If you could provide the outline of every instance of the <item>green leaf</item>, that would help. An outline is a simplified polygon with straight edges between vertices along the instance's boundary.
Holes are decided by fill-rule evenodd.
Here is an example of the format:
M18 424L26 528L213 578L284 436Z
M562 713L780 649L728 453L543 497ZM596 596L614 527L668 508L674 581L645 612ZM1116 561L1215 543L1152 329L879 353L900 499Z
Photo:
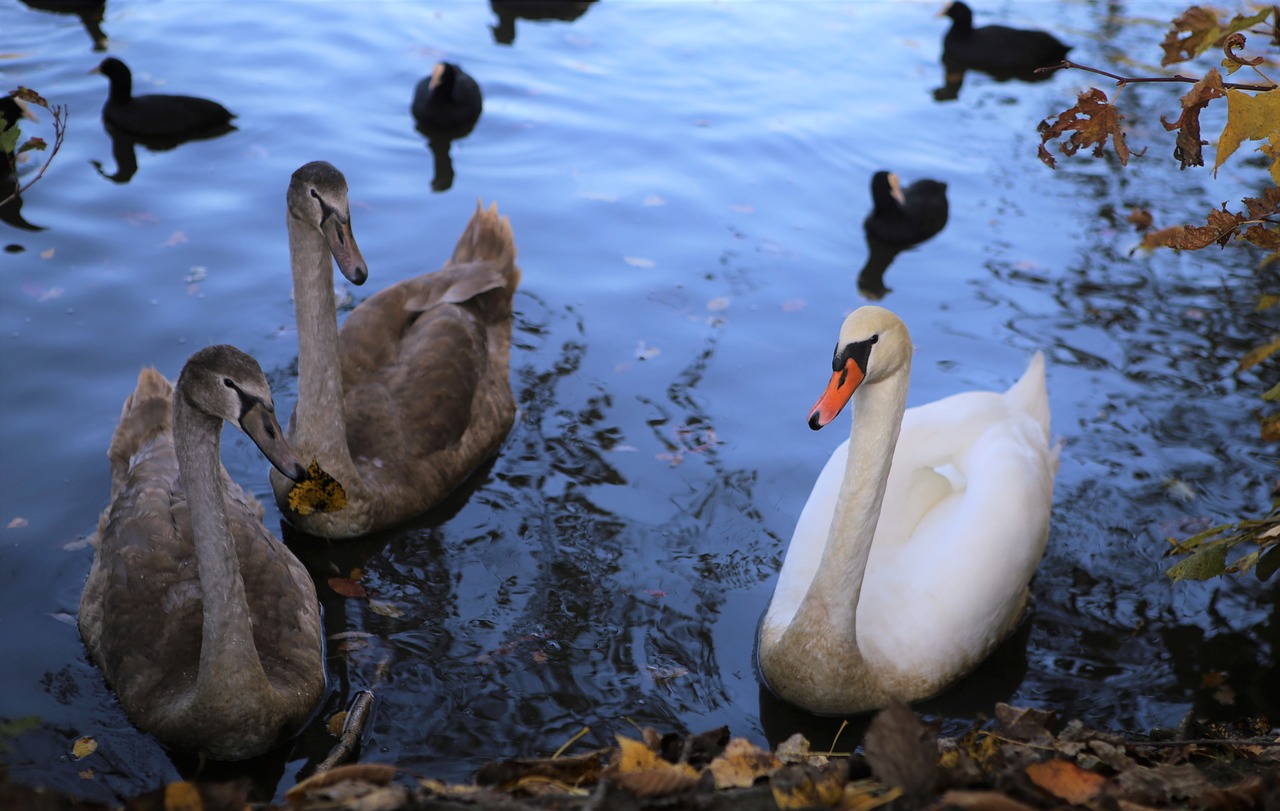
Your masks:
M1261 396L1264 401L1273 401L1280 400L1280 382L1279 382Z
M14 153L18 141L21 136L20 128L15 123L7 129L0 131L0 150L7 154Z
M1220 33L1220 38L1224 38L1234 33L1243 31L1255 25L1265 22L1271 12L1271 8L1267 8L1250 17L1245 17L1239 14L1234 17Z
M1184 579L1197 580L1205 580L1224 574L1226 568L1225 563L1227 550L1225 546L1216 545L1203 547L1190 556L1166 570L1165 574L1175 583Z

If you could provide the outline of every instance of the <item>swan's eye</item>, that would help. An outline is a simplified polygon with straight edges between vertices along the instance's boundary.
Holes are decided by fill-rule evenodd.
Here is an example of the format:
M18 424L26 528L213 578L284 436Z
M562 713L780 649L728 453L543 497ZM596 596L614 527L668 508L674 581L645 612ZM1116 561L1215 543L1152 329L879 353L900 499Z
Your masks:
M868 343L873 345L877 343L879 338L878 334L874 334L868 339Z
M224 378L223 381L224 386L235 389L235 385L230 378Z

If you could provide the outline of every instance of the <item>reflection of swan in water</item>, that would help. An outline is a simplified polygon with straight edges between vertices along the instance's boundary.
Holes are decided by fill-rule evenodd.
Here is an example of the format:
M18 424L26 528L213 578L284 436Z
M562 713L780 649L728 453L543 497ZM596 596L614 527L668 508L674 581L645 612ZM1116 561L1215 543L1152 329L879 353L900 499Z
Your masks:
M999 25L974 28L971 9L960 0L948 4L944 12L953 22L943 41L942 63L944 67L945 85L933 91L935 99L940 101L957 99L966 71L971 69L985 73L1000 82L1014 80L1031 83L1051 79L1054 72L1035 73L1037 68L1059 64L1071 49L1046 31L1017 29Z
M511 225L494 207L476 209L444 268L395 283L364 301L349 314L338 332L332 265L358 285L368 274L352 233L346 177L329 163L311 162L294 172L287 194L287 222L299 342L298 397L287 435L298 452L319 462L346 489L346 507L331 513L299 515L287 503L292 486L282 475L271 475L277 501L288 520L301 531L326 538L349 538L396 525L434 506L499 449L514 420L516 410L508 376L513 296L520 279Z
M105 51L107 46L107 36L101 28L105 10L106 0L21 0L23 4L35 10L76 15L80 18L81 22L93 41L95 51Z
M800 516L759 634L758 662L765 681L781 698L818 714L856 713L885 706L892 699L911 701L934 696L973 669L1016 627L1027 603L1029 586L1047 539L1058 452L1048 441L1049 415L1043 356L1037 353L1022 378L1005 393L969 392L905 410L913 347L903 321L885 309L868 305L853 312L842 325L829 385L809 416L815 430L831 422L851 399L855 405L850 439L832 452Z
M539 21L573 21L582 16L594 4L595 0L490 0L491 9L498 15L498 22L492 29L495 41L499 44L512 45L516 37L516 18Z
M17 170L16 157L13 152L6 151L0 157L0 220L22 230L40 231L45 229L25 220L21 212L23 202L20 195L20 183ZM0 118L3 122L1 129L7 136L12 128L18 127L21 119L38 120L23 103L10 94L0 98Z
M218 103L199 97L155 94L133 95L131 72L122 61L108 57L95 69L110 80L109 96L102 110L104 128L112 140L112 151L116 166L115 174L107 174L99 161L91 161L102 176L119 183L127 183L137 171L136 145L140 145L155 151L168 150L186 142L218 137L236 129L231 123L233 115Z
M896 174L880 170L872 176L871 187L873 209L864 220L863 227L868 250L868 258L858 277L859 292L870 299L878 300L891 291L883 282L884 273L897 254L934 236L945 226L949 212L945 183L927 179L919 180L903 189Z
M186 362L175 388L154 369L143 369L136 389L127 400L109 452L112 469L111 499L94 537L95 558L80 601L79 625L85 644L134 724L171 747L201 751L217 759L241 760L264 752L308 718L325 687L322 638L316 593L306 569L262 524L262 505L232 481L218 459L223 421L243 430L275 466L296 481L307 473L282 436L266 379L256 361L231 346L213 346L197 352Z
M428 145L433 157L434 172L432 189L438 192L448 190L453 185L454 173L450 152L453 140L464 137L472 131L482 111L482 94L477 82L454 63L436 63L431 75L421 80L416 87L411 109L418 131L428 138Z

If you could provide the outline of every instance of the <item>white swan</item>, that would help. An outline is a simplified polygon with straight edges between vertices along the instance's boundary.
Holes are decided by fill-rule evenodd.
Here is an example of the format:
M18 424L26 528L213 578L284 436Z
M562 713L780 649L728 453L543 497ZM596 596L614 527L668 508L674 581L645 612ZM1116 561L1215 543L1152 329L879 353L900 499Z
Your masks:
M143 369L136 389L126 402L109 451L112 470L111 498L92 540L96 555L82 595L78 621L83 640L132 722L170 747L196 750L221 760L242 760L265 752L305 721L322 697L325 684L321 622L315 588L303 564L262 525L262 505L233 482L218 460L224 419L244 431L275 466L297 481L307 474L277 425L271 391L258 363L242 351L226 345L201 349L185 363L175 388L153 368Z
M809 415L814 430L830 422L852 397L853 423L850 439L837 448L822 471L799 518L760 631L758 657L763 680L781 698L818 714L846 714L881 708L891 700L913 701L935 695L977 665L1015 627L1027 603L1029 583L1046 545L1058 451L1048 440L1049 415L1043 355L1037 352L1021 379L1005 393L968 392L905 410L913 347L905 324L889 310L869 305L852 313L843 324L834 357L832 381Z

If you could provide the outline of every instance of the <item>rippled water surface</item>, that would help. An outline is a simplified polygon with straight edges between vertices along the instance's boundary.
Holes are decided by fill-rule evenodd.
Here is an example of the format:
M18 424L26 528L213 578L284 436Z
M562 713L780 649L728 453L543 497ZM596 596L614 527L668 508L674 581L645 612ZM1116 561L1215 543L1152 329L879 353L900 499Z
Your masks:
M84 652L73 619L92 554L84 542L108 496L108 438L142 365L173 375L197 347L229 341L256 355L270 375L283 414L294 402L296 346L284 224L284 190L295 167L322 158L345 171L370 282L339 291L355 298L442 263L479 198L510 215L523 267L511 368L522 416L498 458L437 512L395 532L332 547L293 537L320 584L330 636L328 714L366 687L379 697L364 757L459 781L489 758L548 755L586 725L581 747L603 745L637 725L694 732L722 724L762 744L801 730L826 747L839 723L784 708L760 689L752 664L753 636L795 519L820 467L847 427L811 433L804 417L828 377L830 352L843 315L857 305L869 176L880 167L949 183L951 221L937 238L895 258L884 303L906 319L917 347L911 404L970 388L1005 388L1037 348L1047 352L1054 432L1064 443L1051 534L1028 623L974 677L924 708L959 730L999 700L1049 707L1114 730L1176 723L1191 706L1212 707L1204 674L1225 671L1239 712L1280 712L1276 690L1280 599L1273 581L1168 585L1163 540L1266 507L1275 451L1258 445L1254 413L1277 365L1236 374L1235 360L1273 329L1252 308L1278 278L1242 249L1144 255L1124 214L1148 206L1161 224L1189 221L1263 183L1260 166L1236 159L1214 181L1205 170L1177 171L1157 115L1176 113L1179 87L1130 88L1131 144L1152 149L1128 168L1078 157L1051 173L1035 159L1035 125L1091 83L1079 72L1029 86L969 75L955 101L935 102L943 22L934 3L597 2L572 21L514 19L478 2L108 2L107 49L134 67L136 90L213 96L238 114L236 132L162 152L138 148L133 177L112 183L122 167L98 118L107 83L87 71L102 58L79 19L0 3L3 90L25 84L70 111L68 138L46 176L25 195L22 214L39 232L0 222L0 434L0 719L22 720L3 755L14 778L101 799L134 795L192 767L131 727ZM1152 72L1165 25L1180 3L982 3L978 22L1002 19L1056 30L1081 62ZM442 57L460 63L483 84L486 111L474 132L451 146L452 188L433 192L436 162L407 112L414 84ZM251 765L266 796L286 788L331 742L317 721L290 752ZM264 461L240 434L227 433L223 459L234 477L266 500L269 526L278 525ZM325 582L357 567L376 602L338 597ZM99 741L95 755L74 763L70 742L85 734Z

